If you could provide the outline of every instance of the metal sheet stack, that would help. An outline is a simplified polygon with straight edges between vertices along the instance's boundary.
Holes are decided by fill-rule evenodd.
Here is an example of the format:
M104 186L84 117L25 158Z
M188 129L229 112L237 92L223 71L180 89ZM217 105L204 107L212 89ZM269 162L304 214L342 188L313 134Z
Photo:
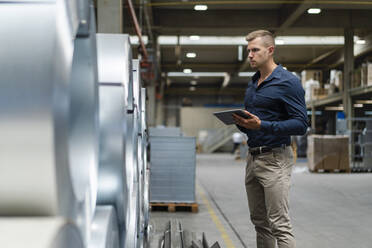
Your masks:
M363 162L363 167L368 170L372 169L372 120L368 118L369 119L365 118L364 120L365 124L365 127L361 135L361 142Z
M15 0L0 3L1 42L0 79L1 83L0 98L0 209L0 247L85 247L89 248L144 247L148 222L144 221L148 215L148 198L145 194L146 182L146 129L143 93L139 76L134 89L131 49L128 35L95 34L94 7L86 0L43 0L20 2ZM136 95L139 107L135 109Z
M165 131L169 128L162 128L159 132L155 129L151 129L150 134L150 144L151 150L150 154L151 170L150 188L151 196L150 202L164 202L187 203L195 203L195 175L196 153L196 144L195 137L169 136L155 136L152 134L157 134L172 133Z
M182 133L180 128L178 127L150 127L149 130L149 135L152 136L182 136Z

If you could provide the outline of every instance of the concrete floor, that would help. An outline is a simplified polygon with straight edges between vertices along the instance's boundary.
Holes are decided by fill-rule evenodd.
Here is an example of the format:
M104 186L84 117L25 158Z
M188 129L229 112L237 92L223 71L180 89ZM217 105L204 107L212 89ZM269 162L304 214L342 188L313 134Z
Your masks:
M343 174L339 173L331 174L316 174L308 172L305 161L300 160L293 169L292 184L290 196L291 217L298 248L372 248L372 173L366 174ZM197 156L197 185L196 196L199 207L199 213L178 212L174 213L160 212L151 212L151 248L157 248L159 239L164 232L167 221L171 219L180 219L184 229L197 232L199 238L204 231L210 245L216 241L223 247L231 248L246 247L251 248L256 247L254 226L250 223L244 183L245 162L241 160L236 162L231 154L203 154Z

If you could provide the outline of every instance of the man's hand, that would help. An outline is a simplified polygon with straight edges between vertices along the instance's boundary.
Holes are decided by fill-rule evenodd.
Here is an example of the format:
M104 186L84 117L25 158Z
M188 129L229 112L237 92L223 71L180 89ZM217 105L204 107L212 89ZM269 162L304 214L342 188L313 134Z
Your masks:
M233 115L234 120L236 124L242 127L249 129L256 130L260 129L261 125L261 120L256 116L245 110L243 112L247 115L251 117L249 118L244 118L238 115L234 114Z

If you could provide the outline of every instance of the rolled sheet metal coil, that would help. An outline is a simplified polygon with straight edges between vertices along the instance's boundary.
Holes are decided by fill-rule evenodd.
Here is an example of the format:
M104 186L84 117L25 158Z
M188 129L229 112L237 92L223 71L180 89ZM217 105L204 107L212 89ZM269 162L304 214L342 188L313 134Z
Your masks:
M138 146L138 150L137 154L138 158L138 166L140 170L139 173L138 189L137 206L138 209L137 214L138 215L137 222L137 231L139 239L138 244L137 242L137 247L142 244L143 240L143 234L145 229L144 220L144 183L143 178L144 180L144 173L142 169L141 171L142 165L142 158L140 154L143 152L141 151L142 145L142 141L140 135L139 137Z
M91 228L91 235L92 237L88 248L120 248L119 235L119 230L115 208L112 206L97 206L93 222Z
M140 150L139 152L139 147L141 143L140 131L141 123L141 110L140 112L141 105L140 107L141 99L141 92L140 71L139 60L135 58L132 62L133 68L133 94L134 110L133 114L134 122L133 130L134 148L133 152L134 158L133 156L134 161L137 171L137 175L136 182L139 182L139 179L141 171L141 161L139 160L140 156L139 157Z
M149 196L149 174L150 176L147 159L148 160L147 156L148 138L147 132L146 113L146 88L141 88L141 120L142 146L142 150L143 172L144 170L143 177L143 206L144 222L144 226L145 232L148 227L149 221L150 208L149 201L150 197Z
M135 151L134 146L135 142L134 123L134 112L129 109L130 103L133 104L132 77L126 74L132 74L131 53L129 39L129 35L115 34L97 34L97 48L99 81L102 86L110 87L122 87L123 93L121 103L117 103L117 107L113 106L105 110L100 108L100 114L108 113L114 109L119 108L116 110L122 112L119 122L115 122L117 126L116 130L122 132L114 134L114 130L107 130L107 132L113 132L111 138L101 135L100 154L100 168L98 198L98 203L102 205L115 204L117 213L119 219L120 241L122 247L134 247L137 235L137 225L135 220L137 216L137 203L138 187L136 183L137 173L134 157ZM105 156L103 150L107 145L107 153L113 153L120 157L121 163L121 167L114 167L123 170L122 173L115 173L110 166L106 166L103 162L105 159L109 161L112 156ZM105 189L107 185L110 185L111 180L105 180L107 174L115 178L119 178L123 175L123 179L114 181L119 182L124 186L113 187ZM115 192L120 192L121 197L117 199ZM100 115L100 120L103 121L106 117ZM104 128L101 126L101 134ZM122 203L117 201L122 199ZM120 145L114 145L120 142ZM114 114L110 119L115 117Z
M127 135L125 138L125 169L132 171L132 177L127 177L128 183L128 191L130 196L128 200L128 214L126 220L125 231L126 229L125 238L125 247L136 247L137 237L137 227L138 229L137 221L137 217L139 213L138 204L138 198L139 194L138 189L138 181L137 158L137 143L138 137L134 123L135 117L134 112L127 115L126 121L127 129Z
M111 205L115 206L120 225L121 224L125 223L126 215L128 214L127 207L128 197L130 197L127 184L127 176L132 176L125 171L125 144L124 140L126 133L125 134L126 106L124 105L125 99L125 89L123 84L116 84L100 83L99 91L100 103L100 112L99 116L100 120L100 156L98 180L98 186L97 205Z
M144 203L144 196L143 192L144 186L144 180L143 182L144 175L143 164L144 166L142 152L143 154L142 127L142 110L141 112L142 107L141 84L140 69L139 60L135 59L133 61L133 90L135 107L135 111L134 115L136 119L135 124L137 127L137 145L136 158L137 162L138 184L138 194L139 196L137 200L138 202L138 219L137 223L138 225L137 230L140 237L143 236L144 230L144 209L143 205ZM143 239L139 239L138 246L140 246Z
M143 194L143 205L144 223L144 229L146 230L148 228L150 216L150 191L149 187L150 179L150 171L149 169L145 169L144 173L144 177ZM146 150L145 149L145 153L146 155L147 154ZM146 162L145 162L146 164L148 163Z
M129 209L132 213L127 216L126 226L125 243L125 247L137 247L138 237L139 231L138 216L140 213L139 202L139 180L138 157L137 155L138 151L138 108L136 107L134 95L134 81L131 82L133 92L132 99L134 103L134 107L133 111L128 111L127 120L126 153L126 167L133 169L133 176L130 186L131 186L129 190L131 195L129 205ZM133 78L133 66L131 72Z
M97 81L101 82L120 83L124 85L126 89L125 102L128 112L133 112L134 107L133 98L133 87L132 83L133 79L132 70L132 54L130 40L128 34L97 34L97 39L101 42L97 42L98 50L101 54L98 59L99 80Z
M146 93L146 88L141 88L141 130L142 136L147 136L147 125L146 120L147 122L146 113L146 97L147 91ZM147 142L147 139L146 140ZM147 143L146 144L147 146Z
M20 217L16 218L0 218L0 247L8 248L68 248L85 248L84 243L79 230L75 224L71 223L71 221L61 217Z
M150 190L149 184L150 180L149 179L150 175L150 171L148 170L146 170L144 174L145 175L144 190L144 207L143 205L144 211L144 223L145 233L147 229L148 229L150 216L150 201L149 203L150 197Z
M133 67L133 95L135 107L137 107L137 112L140 117L141 113L141 109L142 111L141 102L142 102L141 95L141 83L140 68L140 64L138 59L133 59L132 63Z
M82 232L83 238L87 242L96 199L96 192L98 163L97 159L98 143L98 123L97 119L98 91L95 45L95 28L93 10L86 1L60 0L56 1L30 1L26 2L10 1L0 4L1 37L0 53L2 57L0 61L0 75L2 86L0 93L0 177L0 215L13 216L63 216L75 222ZM91 12L89 19L83 19L81 13ZM83 32L82 24L89 28Z
M148 159L147 154L147 150L149 142L148 139L149 138L148 133L147 119L146 106L146 102L147 92L146 88L141 88L141 95L142 101L141 116L142 122L141 120L142 126L143 146L144 146L143 151L144 152L143 155L144 167L145 169L149 169L149 164L147 163Z

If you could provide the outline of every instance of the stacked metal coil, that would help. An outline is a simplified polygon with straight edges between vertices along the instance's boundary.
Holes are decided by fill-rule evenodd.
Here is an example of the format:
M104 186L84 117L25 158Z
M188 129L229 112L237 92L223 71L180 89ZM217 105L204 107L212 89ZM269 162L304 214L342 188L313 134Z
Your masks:
M142 204L144 219L144 231L148 238L148 231L150 215L149 216L150 210L150 188L149 184L150 180L150 169L148 161L147 151L149 142L149 138L146 118L146 89L141 87L141 128L142 142L142 146L143 176L142 180L143 190L142 197L143 195L143 206Z
M148 199L145 195L146 186L145 171L146 156L145 113L139 74L133 73L131 48L128 35L112 34L96 34L94 7L88 0L37 0L21 1L11 0L0 3L1 42L0 78L1 82L0 99L0 198L0 233L0 247L53 247L122 248L145 247L144 234L148 224ZM133 62L138 67L138 61Z
M140 197L138 199L139 210L138 219L138 234L141 242L137 244L137 247L145 247L148 236L149 201L149 196L148 180L149 172L147 172L147 151L147 137L146 114L146 90L141 87L141 80L140 65L139 60L133 60L133 84L134 106L135 108L134 113L134 117L137 128L135 129L138 134L137 139L137 152L138 185L138 189Z

